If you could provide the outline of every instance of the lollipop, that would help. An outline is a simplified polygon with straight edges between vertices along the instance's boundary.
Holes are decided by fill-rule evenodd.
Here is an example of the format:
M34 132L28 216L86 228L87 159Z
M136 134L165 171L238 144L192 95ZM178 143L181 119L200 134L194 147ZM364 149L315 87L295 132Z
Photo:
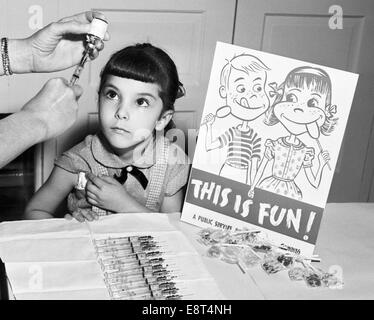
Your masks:
M208 249L207 254L209 257L213 257L218 258L222 255L222 251L220 247L216 245L214 245Z
M249 248L243 248L240 252L238 256L238 262L241 268L245 270L246 271L250 268L251 268L259 264L261 260L261 257L255 253L252 249L248 247Z
M309 287L321 287L322 285L322 281L321 277L318 273L314 273L312 272L304 277L304 278L306 282Z
M261 265L264 271L269 274L273 274L276 273L285 269L284 265L282 263L278 261L277 256L275 256L271 253L269 253L265 256L264 261Z
M241 247L231 246L227 246L223 247L221 259L222 260L228 263L234 264L238 263L238 258L239 254L242 249Z
M301 267L293 267L295 268L291 268L288 272L288 275L291 280L295 281L299 281L304 279L305 273L305 269Z
M281 254L277 256L277 261L283 264L283 266L287 267L291 267L292 266L294 262L294 258L291 256L285 254Z
M331 273L324 273L322 276L322 282L325 287L331 288L335 288L339 287L342 288L343 283L341 279L338 278L335 274Z

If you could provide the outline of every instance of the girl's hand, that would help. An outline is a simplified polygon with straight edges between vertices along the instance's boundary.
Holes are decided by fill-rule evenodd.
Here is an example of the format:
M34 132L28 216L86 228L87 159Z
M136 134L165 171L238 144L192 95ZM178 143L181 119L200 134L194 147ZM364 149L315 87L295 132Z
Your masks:
M124 188L118 181L111 177L107 176L96 176L89 172L86 176L88 180L86 187L86 194L87 200L90 204L101 208L107 210L115 212L125 212L126 204L131 197Z
M319 161L321 164L323 168L327 163L330 159L331 160L329 153L327 150L324 150L320 152L318 156Z
M71 214L66 214L64 217L65 219L70 220L74 217L74 218L80 222L84 222L86 220L91 221L96 220L100 217L96 213L89 209L85 209L79 208L76 210Z

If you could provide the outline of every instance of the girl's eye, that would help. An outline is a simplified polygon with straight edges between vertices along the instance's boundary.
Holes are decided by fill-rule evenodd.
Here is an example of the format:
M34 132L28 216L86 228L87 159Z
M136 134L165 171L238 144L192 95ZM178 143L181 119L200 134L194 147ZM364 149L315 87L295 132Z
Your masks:
M307 106L310 107L318 107L318 101L314 98L310 99L307 101Z
M236 88L237 92L241 93L245 92L245 88L244 85L238 85Z
M148 107L149 105L149 104L148 100L143 98L140 98L136 100L137 105L141 107Z
M296 95L291 93L292 94L287 94L286 97L286 101L289 102L297 102L298 100Z
M262 86L259 84L257 84L253 86L253 91L258 93L262 91Z
M116 92L112 90L109 90L105 95L106 97L113 100L118 98L118 96Z

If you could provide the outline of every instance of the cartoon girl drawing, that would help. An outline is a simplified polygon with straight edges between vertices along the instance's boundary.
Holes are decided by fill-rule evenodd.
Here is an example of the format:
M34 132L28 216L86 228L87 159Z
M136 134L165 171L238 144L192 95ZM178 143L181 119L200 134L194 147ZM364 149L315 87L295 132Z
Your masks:
M329 153L321 147L318 156L318 165L315 175L312 169L313 165L312 161L315 156L315 149L304 144L298 137L306 132L320 145L318 139L320 134L329 135L334 129L338 119L334 117L336 106L331 106L331 81L327 73L323 69L308 67L299 67L292 70L287 76L283 84L283 92L267 112L265 123L269 125L273 125L280 122L290 134L285 137L281 137L276 140L267 139L265 143L265 151L255 178L254 184L251 193L257 184L259 188L299 200L302 200L302 192L296 184L295 179L303 168L309 183L315 188L319 187L323 170L330 159ZM263 179L262 176L266 167L271 160L273 160L272 175Z

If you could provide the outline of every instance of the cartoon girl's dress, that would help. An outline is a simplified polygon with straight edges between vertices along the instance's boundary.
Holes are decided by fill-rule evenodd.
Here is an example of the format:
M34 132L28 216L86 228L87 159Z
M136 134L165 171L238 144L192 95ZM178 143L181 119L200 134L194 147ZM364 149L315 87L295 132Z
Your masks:
M266 147L264 156L269 160L274 160L272 171L272 176L266 178L261 181L258 187L262 189L299 200L303 199L301 191L294 181L302 168L311 167L315 153L314 148L308 147L299 140L297 145L288 143L285 136L275 140L267 139L264 146Z

